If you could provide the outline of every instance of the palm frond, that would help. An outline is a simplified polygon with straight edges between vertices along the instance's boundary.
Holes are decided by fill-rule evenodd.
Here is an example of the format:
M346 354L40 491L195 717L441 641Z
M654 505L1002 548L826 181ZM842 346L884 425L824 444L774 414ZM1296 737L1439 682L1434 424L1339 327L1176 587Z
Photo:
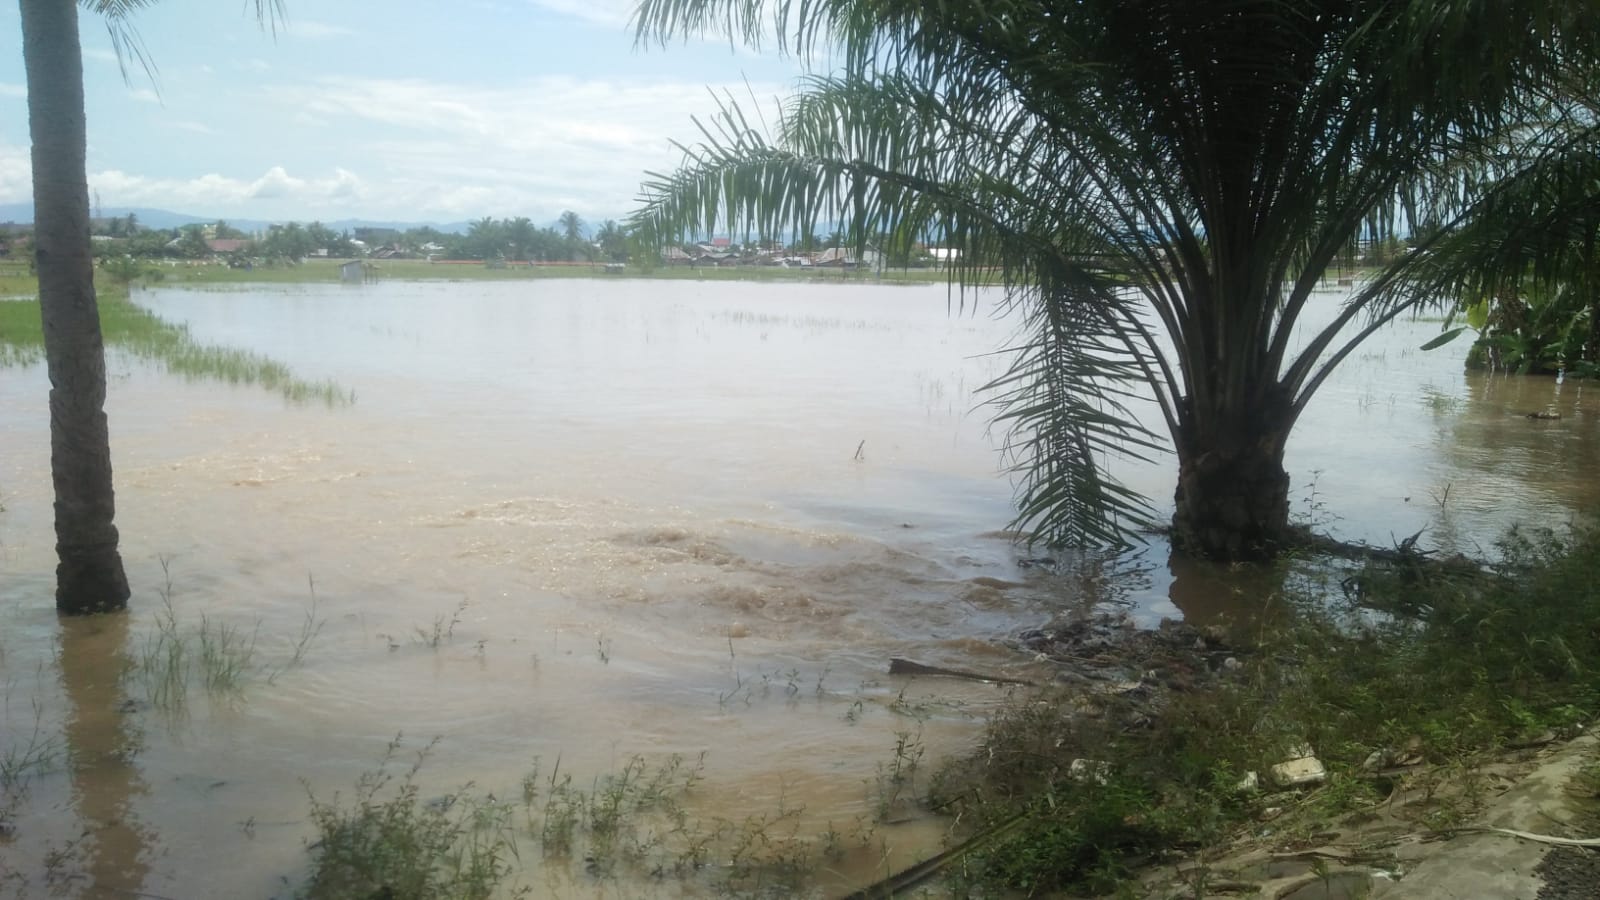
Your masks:
M158 67L133 22L133 17L138 11L155 5L160 0L78 0L83 9L98 15L104 20L122 78L126 83L131 81L128 66L129 61L136 62L159 94ZM287 11L284 0L247 0L247 6L253 4L258 25L276 35L281 23L287 23Z

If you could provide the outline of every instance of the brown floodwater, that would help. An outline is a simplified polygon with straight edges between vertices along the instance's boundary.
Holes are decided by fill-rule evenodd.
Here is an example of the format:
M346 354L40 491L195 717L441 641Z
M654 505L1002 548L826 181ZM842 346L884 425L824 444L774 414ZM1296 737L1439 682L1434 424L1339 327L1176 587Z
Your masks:
M1237 621L1259 611L1274 589L1269 580L1169 560L1165 547L1061 568L1019 565L1030 554L1006 540L1011 491L975 389L1001 372L1012 323L992 317L992 297L962 315L942 288L616 280L148 290L136 299L206 342L250 349L355 391L350 407L292 406L262 389L180 379L113 352L109 401L123 550L134 592L132 615L60 623L53 612L45 373L38 366L0 372L0 762L18 776L0 790L0 896L286 896L304 876L313 833L308 796L346 798L398 733L408 753L440 738L419 777L428 798L462 787L514 797L535 758L586 787L634 758L704 757L704 778L682 800L694 820L738 822L788 812L776 828L807 840L833 829L844 844L803 890L834 895L937 850L943 825L895 805L884 819L884 774L899 741L920 747L919 788L939 757L969 749L1006 690L991 685L887 676L889 656L1028 679L1050 674L1003 640L1064 610L1098 601L1152 626L1163 617ZM1424 544L1484 553L1511 522L1559 525L1593 504L1600 417L1595 391L1577 382L1463 375L1459 347L1419 352L1438 324L1404 322L1352 357L1309 410L1289 449L1297 514L1343 536L1386 543L1425 529ZM256 636L251 675L235 694L190 687L186 703L165 703L134 669L168 610L182 631L225 625ZM537 897L703 896L727 873L725 845L699 874L677 879L624 868L603 875L524 846L521 862ZM1168 503L1170 466L1120 466L1125 479ZM297 665L288 666L308 614L324 623Z

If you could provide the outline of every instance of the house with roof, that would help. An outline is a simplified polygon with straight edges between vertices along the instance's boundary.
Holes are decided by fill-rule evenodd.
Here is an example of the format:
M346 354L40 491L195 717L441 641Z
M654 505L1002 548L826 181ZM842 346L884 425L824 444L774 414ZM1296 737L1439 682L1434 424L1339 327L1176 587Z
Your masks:
M206 244L213 254L229 254L241 251L251 242L246 239L225 239L211 238L206 240Z

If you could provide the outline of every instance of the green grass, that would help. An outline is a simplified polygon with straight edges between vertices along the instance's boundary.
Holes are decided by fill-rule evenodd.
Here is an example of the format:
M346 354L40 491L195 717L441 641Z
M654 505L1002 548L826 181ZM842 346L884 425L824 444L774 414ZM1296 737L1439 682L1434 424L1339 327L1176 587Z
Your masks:
M394 900L489 900L518 869L519 858L513 806L473 792L471 784L438 800L424 801L416 778L434 744L419 750L408 770L397 778L391 770L402 743L398 736L390 745L378 769L362 774L348 802L338 795L325 802L311 795L311 819L320 836L311 846L315 861L310 879L299 895L310 900L364 900L378 896ZM509 894L518 897L530 895L531 889L523 885Z
M326 622L318 617L319 603L312 583L311 601L297 635L286 639L289 658L276 666L265 660L259 645L259 622L248 627L215 619L203 612L198 615L198 624L180 617L175 606L173 586L167 560L161 560L166 580L159 592L162 602L150 627L138 638L135 657L126 676L132 685L140 688L149 707L179 721L189 714L191 689L201 689L212 706L238 703L259 681L271 685L287 672L303 665L311 646Z
M295 377L283 364L248 351L198 343L183 325L173 325L130 301L124 291L112 287L99 289L99 305L103 336L107 347L162 365L167 372L192 380L212 380L236 385L257 386L280 394L292 404L321 403L331 407L354 403L354 395L330 381L309 381ZM42 327L37 299L0 301L0 367L37 364L44 359Z
M1272 804L1289 809L1272 827L1279 841L1307 840L1343 817L1365 815L1399 782L1378 780L1363 764L1403 748L1424 761L1404 777L1411 788L1440 794L1414 825L1421 830L1456 828L1483 792L1474 765L1507 748L1574 732L1600 714L1600 538L1591 530L1568 534L1512 532L1502 544L1503 562L1487 574L1419 563L1368 569L1346 583L1351 594L1342 597L1338 584L1287 590L1296 615L1239 654L1239 669L1153 709L1137 709L1115 698L1096 698L1086 713L1082 696L1064 692L1029 697L993 719L978 752L950 764L935 776L930 802L983 832L1003 832L1003 837L965 860L958 877L993 882L1032 894L1058 890L1116 891L1139 861L1225 842ZM1245 772L1265 772L1298 745L1309 745L1329 769L1329 781L1309 794L1268 794L1239 788ZM1072 776L1073 760L1105 761L1086 764L1105 777Z
M457 900L530 895L527 883L542 867L550 885L566 881L579 885L610 881L622 885L674 879L686 896L796 896L813 872L851 847L872 847L877 832L871 824L807 835L800 826L801 808L779 802L775 809L737 819L701 819L691 815L687 803L700 784L704 763L673 755L654 765L635 755L618 770L580 785L558 759L547 774L536 760L517 788L496 793L470 784L440 796L428 797L419 784L422 769L437 740L415 754L408 768L396 775L402 744L397 736L376 768L359 775L353 794L309 798L316 839L309 841L309 869L298 895L309 900L364 900L374 897Z

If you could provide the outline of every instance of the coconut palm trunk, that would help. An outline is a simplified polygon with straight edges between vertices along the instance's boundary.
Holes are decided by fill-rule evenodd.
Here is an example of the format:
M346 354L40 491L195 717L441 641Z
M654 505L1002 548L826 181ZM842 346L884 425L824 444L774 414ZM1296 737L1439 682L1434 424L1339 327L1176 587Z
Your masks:
M50 384L51 459L58 561L56 604L62 614L85 614L125 608L130 592L118 548L108 424L104 409L106 386L104 349L93 277L86 167L86 124L77 10L75 0L20 0L31 137L37 262L43 331Z

